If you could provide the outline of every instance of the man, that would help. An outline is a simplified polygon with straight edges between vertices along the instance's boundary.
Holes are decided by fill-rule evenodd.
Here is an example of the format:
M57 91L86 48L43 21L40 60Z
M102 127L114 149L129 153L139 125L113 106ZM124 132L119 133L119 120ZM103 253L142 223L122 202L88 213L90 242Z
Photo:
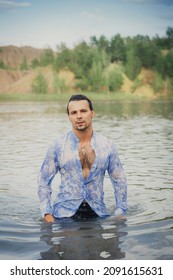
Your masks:
M40 201L42 216L46 222L54 222L56 218L70 217L78 219L83 219L99 217L105 217L109 216L104 201L103 182L106 170L108 173L114 189L116 204L116 208L114 214L116 216L124 215L127 208L127 189L126 178L119 158L114 144L111 140L93 131L92 119L94 118L95 114L91 101L85 96L79 94L71 97L67 105L67 111L69 119L72 125L72 129L68 133L52 144L48 151L45 159L42 165L38 178L38 184L39 188L38 193ZM54 177L59 172L62 179L57 197L52 208L51 196L52 192L51 183Z

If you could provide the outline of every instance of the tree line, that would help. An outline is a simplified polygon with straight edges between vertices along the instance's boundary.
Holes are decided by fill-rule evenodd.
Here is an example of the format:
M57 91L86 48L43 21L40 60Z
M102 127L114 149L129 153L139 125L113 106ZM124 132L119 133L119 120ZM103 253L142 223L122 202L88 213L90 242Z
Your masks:
M139 35L131 37L122 38L120 34L117 34L108 39L102 34L98 39L96 36L92 36L87 44L84 40L72 49L68 48L64 42L57 46L57 50L56 54L52 49L45 49L39 59L34 59L29 67L25 58L20 66L22 69L41 67L52 65L53 69L57 72L64 68L71 70L75 75L76 81L76 88L87 91L106 91L115 92L120 89L120 88L123 83L123 73L132 81L136 83L140 83L137 78L142 68L149 69L155 72L155 78L152 85L155 92L161 91L165 85L165 80L171 91L173 88L173 27L168 27L164 37L160 37L157 35L152 38L148 36ZM0 65L4 66L1 61ZM111 64L115 67L110 67Z

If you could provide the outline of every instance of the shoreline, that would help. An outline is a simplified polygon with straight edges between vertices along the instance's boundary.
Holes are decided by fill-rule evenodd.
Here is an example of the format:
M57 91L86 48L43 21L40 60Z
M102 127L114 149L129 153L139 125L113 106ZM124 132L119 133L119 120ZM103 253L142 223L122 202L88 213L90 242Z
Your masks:
M27 93L0 93L0 102L55 102L53 101L58 102L68 101L71 95L79 93L77 92L72 92L74 93L53 94L49 94L49 93L45 94ZM94 101L110 101L108 102L115 101L142 101L140 102L147 101L152 101L163 100L161 101L173 100L173 98L171 97L155 96L154 95L149 97L146 93L146 95L137 95L130 93L121 93L123 92L115 93L104 93L82 92L78 92L87 96Z

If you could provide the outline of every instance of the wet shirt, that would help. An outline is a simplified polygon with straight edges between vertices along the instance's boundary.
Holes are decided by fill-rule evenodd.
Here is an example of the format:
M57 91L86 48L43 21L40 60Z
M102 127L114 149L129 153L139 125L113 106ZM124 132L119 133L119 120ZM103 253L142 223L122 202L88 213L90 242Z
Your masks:
M84 199L96 213L101 217L105 217L109 215L104 202L104 183L105 172L108 172L114 190L115 200L115 215L124 214L127 209L127 188L126 177L115 146L113 142L106 137L94 132L91 141L91 146L95 153L95 159L91 167L88 177L85 179L82 172L82 166L80 160L78 151L79 139L72 130L68 132L68 133L58 140L55 140L53 144L50 147L47 153L38 176L38 192L42 217L47 213L52 214L55 218L70 217L74 215ZM57 196L52 206L52 189L51 184L53 179L58 172L62 178Z

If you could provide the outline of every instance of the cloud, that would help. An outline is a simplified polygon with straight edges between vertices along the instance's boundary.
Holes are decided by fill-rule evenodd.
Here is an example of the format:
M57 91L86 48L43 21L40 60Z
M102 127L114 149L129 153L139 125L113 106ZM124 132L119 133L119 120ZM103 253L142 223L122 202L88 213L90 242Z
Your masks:
M24 1L20 2L14 0L12 1L4 0L0 0L0 10L11 10L18 7L27 7L31 6L31 3L29 2L22 2Z
M97 14L99 13L95 12L91 12L85 11L81 13L80 16L83 17L84 17L90 20L92 19L97 22L99 22L103 21L104 18L101 16Z

